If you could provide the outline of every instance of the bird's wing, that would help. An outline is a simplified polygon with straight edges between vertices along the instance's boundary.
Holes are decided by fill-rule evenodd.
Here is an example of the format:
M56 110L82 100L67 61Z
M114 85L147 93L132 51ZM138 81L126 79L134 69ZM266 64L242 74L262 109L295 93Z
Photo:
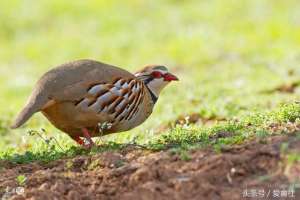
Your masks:
M52 101L73 101L75 102L85 97L87 93L87 89L93 84L101 82L104 83L108 83L113 82L116 78L120 77L125 78L135 78L135 76L129 72L120 68L110 65L96 61L90 60L77 60L79 61L70 62L59 66L53 69L48 72L39 80L34 88L32 93L23 109L19 114L11 127L12 128L16 128L20 126L28 120L34 113L42 110L45 106L50 105Z
M121 77L125 79L132 78L134 80L135 76L129 72L123 69L110 65L90 60L80 60L74 62L65 64L47 73L45 77L46 81L49 85L47 88L50 91L48 95L50 99L61 101L77 101L83 98L86 94L91 85L102 83L113 83L117 78ZM51 84L54 80L55 84Z
M144 89L144 84L140 81L133 78L124 78L119 77L112 82L107 83L103 82L94 84L87 88L87 92L85 96L79 100L75 102L75 106L80 109L84 111L90 111L98 114L109 115L113 116L113 120L120 122L124 120L129 120L138 112L139 106L142 103L145 90Z

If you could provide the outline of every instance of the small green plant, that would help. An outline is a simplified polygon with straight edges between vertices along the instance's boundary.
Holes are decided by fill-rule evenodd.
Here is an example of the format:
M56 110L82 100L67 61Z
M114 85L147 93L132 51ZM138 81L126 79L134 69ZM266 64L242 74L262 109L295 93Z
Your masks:
M54 150L55 149L55 145L57 145L63 152L64 150L55 137L49 137L49 139L46 135L46 130L42 128L41 131L33 130L29 130L28 133L30 136L34 136L36 135L42 139L48 147L50 150ZM54 143L52 142L53 140L54 142Z
M116 161L115 166L117 168L124 166L125 162L122 160L120 159Z
M287 151L289 146L289 143L285 142L283 142L280 146L280 150L281 154L286 154Z
M216 144L212 146L214 147L213 148L216 153L222 153L223 145L224 144Z
M101 160L99 159L95 159L97 160L93 160L88 166L88 170L93 170L100 166L101 162Z
M264 130L265 129L261 129L256 131L256 136L258 139L262 139L266 138L269 134L268 131Z
M297 162L300 162L300 154L298 153L292 152L294 153L288 153L286 157L287 157L287 160L289 164L293 164Z
M180 159L184 161L190 161L192 159L190 155L189 155L187 151L183 150L181 151L180 152Z
M67 161L65 166L67 167L65 168L69 170L72 169L74 164L73 163L71 160L69 160Z
M16 180L19 186L20 184L20 186L24 185L27 179L25 175L20 175L18 176L17 176Z

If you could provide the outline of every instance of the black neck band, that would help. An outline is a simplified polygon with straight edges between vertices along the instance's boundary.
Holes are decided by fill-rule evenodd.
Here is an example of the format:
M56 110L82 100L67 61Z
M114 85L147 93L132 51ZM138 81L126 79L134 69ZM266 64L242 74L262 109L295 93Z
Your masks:
M147 85L146 83L145 85L149 92L152 100L154 104L157 102L158 98L151 90Z
M154 105L157 101L158 99L158 98L151 90L148 86L148 83L152 81L154 78L150 76L151 77L147 76L146 77L146 78L141 79L144 83L146 87L150 94L151 98L153 102Z

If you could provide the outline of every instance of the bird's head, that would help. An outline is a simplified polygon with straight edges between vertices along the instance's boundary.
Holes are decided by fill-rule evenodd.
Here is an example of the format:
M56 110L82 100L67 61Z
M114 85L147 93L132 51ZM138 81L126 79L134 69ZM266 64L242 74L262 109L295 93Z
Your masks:
M148 65L141 70L135 73L135 75L138 79L142 80L155 96L158 97L160 93L165 86L172 81L177 81L179 80L175 75L171 74L165 66L159 65Z

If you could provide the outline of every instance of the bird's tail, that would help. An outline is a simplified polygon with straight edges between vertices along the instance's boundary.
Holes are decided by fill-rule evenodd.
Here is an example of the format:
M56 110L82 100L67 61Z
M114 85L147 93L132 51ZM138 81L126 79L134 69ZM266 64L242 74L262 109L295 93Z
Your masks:
M46 105L49 100L46 95L41 93L42 90L38 89L33 92L29 98L25 106L22 110L17 116L15 120L11 126L10 127L10 128L15 129L19 127L25 123L33 114L39 111Z
M27 104L17 116L17 117L14 121L12 125L11 124L10 128L15 129L19 127L25 123L36 111L32 105L31 104Z

